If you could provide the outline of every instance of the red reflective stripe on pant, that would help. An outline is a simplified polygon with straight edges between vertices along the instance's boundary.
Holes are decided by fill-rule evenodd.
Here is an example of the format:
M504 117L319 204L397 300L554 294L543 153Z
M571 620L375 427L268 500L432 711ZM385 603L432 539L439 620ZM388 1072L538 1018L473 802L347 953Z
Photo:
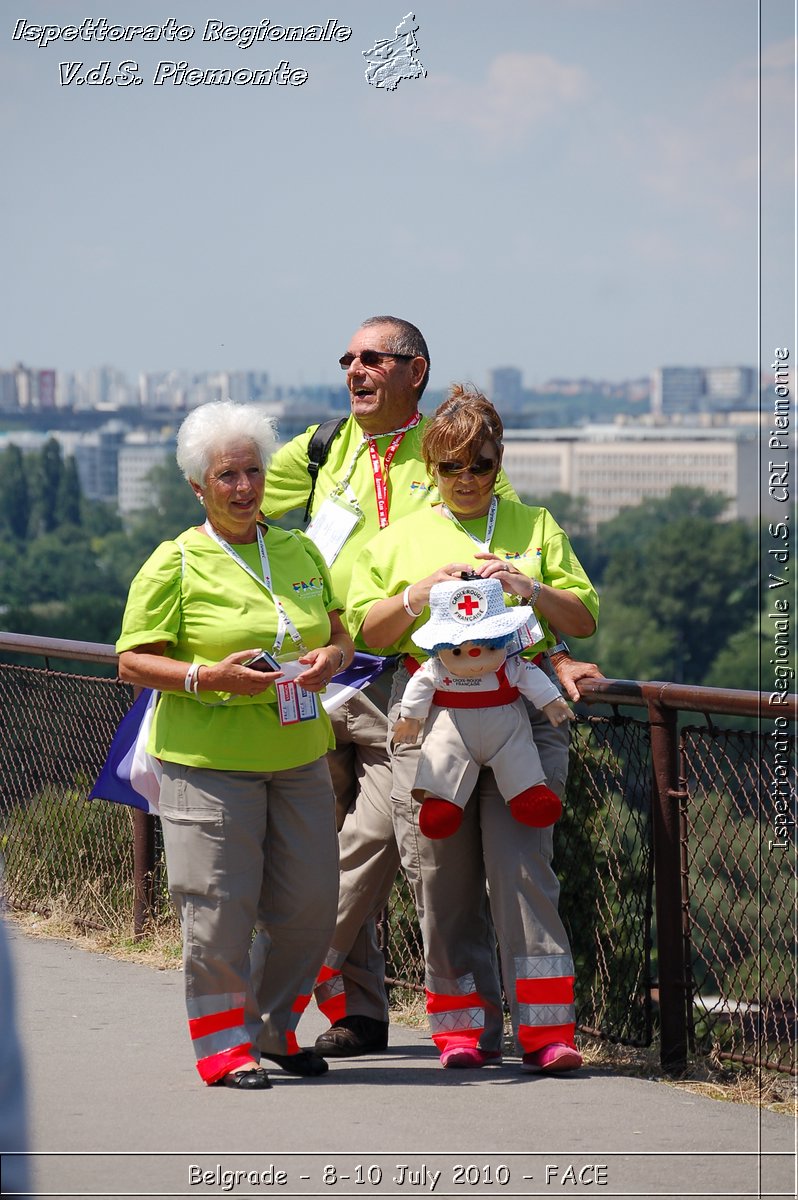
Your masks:
M293 1031L288 1031L286 1034L286 1053L289 1055L300 1053L301 1048L298 1042L296 1035Z
M214 1055L208 1056L197 1061L196 1066L201 1077L206 1084L213 1083L231 1071L254 1062L252 1043L244 1043Z
M518 1031L518 1040L524 1053L533 1052L553 1043L564 1043L569 1046L575 1047L575 1023L556 1026L531 1026L520 1024Z
M460 994L454 995L433 992L426 990L427 1001L426 1006L427 1012L438 1012L479 1007L484 1008L484 1002L477 991L464 995Z
M346 995L343 987L341 971L322 966L317 979L317 985L328 982L336 977L341 983L341 989L321 1002L317 997L317 1007L332 1024L346 1016Z
M532 1005L571 1006L574 1001L574 976L559 976L550 978L516 979L516 997L519 1005ZM519 1021L518 1040L524 1053L533 1052L553 1043L562 1042L570 1046L574 1046L575 1023L544 1025L537 1024L532 1026Z
M302 1014L307 1007L310 1000L310 994L298 995L295 1000L292 1006L292 1012Z
M232 1028L244 1025L244 1007L239 1007L197 1018L189 1019L189 1025L190 1035L193 1040L204 1037L228 1028Z
M572 1004L574 999L573 987L574 977L557 977L559 978L516 979L516 995L519 1003L540 1004Z
M436 1028L434 1022L430 1022L432 1040L441 1054L448 1049L464 1047L473 1048L477 1047L485 1028L484 1019L485 1004L479 993L475 991L465 995L460 994L452 995L432 992L426 989L426 1010L429 1015L457 1014L473 1008L483 1014L481 1023L465 1027L460 1023L453 1020L455 1027L451 1029Z

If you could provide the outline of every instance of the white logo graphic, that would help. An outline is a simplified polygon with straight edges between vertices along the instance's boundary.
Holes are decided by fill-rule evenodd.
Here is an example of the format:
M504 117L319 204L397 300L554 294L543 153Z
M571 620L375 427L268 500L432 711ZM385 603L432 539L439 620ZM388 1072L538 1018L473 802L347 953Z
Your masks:
M425 77L427 72L418 57L419 46L415 35L419 27L413 12L407 14L395 30L395 36L391 39L377 39L371 48L362 52L368 63L365 73L365 78L370 85L389 90L395 90L401 80Z

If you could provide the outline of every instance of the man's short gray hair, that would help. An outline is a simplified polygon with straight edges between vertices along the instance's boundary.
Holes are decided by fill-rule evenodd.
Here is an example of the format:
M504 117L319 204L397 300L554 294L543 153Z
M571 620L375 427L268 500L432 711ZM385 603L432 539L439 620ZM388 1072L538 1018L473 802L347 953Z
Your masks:
M394 332L388 339L385 349L399 354L423 357L427 363L427 369L419 390L419 399L427 385L430 369L430 357L428 348L425 340L419 329L409 321L389 315L371 317L363 321L360 328L367 328L380 325L389 325L393 327Z
M208 403L197 407L185 419L178 430L176 460L187 481L204 486L211 461L220 452L239 442L247 441L256 445L264 467L278 445L273 421L262 407L252 404L240 404L228 400Z

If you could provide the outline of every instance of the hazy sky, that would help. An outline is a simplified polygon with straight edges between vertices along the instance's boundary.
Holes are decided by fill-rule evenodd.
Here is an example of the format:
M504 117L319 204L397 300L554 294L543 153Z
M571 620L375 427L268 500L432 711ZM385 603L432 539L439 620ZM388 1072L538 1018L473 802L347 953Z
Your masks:
M0 34L0 135L3 147L0 368L16 362L67 369L109 363L128 369L260 367L284 384L338 381L337 359L363 317L389 311L417 322L430 342L434 387L465 377L482 384L491 365L517 365L531 386L554 376L633 377L663 364L757 362L757 43L760 5L754 0L351 0L260 2L254 0L4 0ZM765 347L792 342L794 0L762 0L763 200ZM188 42L34 44L11 40L16 20L77 25L90 16L118 24L161 24L171 17L197 30ZM388 92L366 84L362 53L413 10L426 77ZM283 59L310 76L302 86L152 86L157 63L175 59L199 67L272 68ZM274 24L308 25L334 18L355 31L348 42L261 42L248 49L201 40L206 20L255 25L266 17ZM59 62L138 62L142 85L60 86Z

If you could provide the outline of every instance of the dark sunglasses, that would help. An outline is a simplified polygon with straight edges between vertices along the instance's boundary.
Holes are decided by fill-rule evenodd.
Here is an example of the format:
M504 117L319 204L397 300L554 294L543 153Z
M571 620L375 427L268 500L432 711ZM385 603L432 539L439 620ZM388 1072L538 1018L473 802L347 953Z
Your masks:
M357 354L345 353L339 360L339 364L342 370L347 370L355 360L358 359L365 368L380 366L382 359L389 358L411 361L415 355L386 352L370 349L364 349Z
M498 459L479 457L471 465L453 461L438 462L436 469L442 476L451 477L468 471L475 476L488 475L498 468Z

